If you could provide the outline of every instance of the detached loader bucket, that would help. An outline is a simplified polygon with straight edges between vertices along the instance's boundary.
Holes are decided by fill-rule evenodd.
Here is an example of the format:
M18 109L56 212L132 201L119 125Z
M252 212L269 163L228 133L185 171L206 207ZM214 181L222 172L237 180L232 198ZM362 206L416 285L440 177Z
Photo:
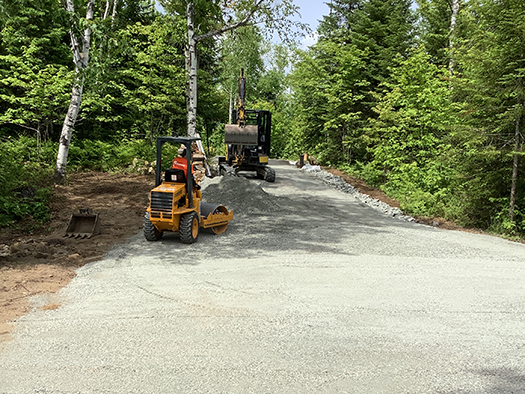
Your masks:
M72 214L67 227L65 237L83 238L89 238L93 236L101 233L99 214L93 214L92 209L86 208L88 209L79 209L79 213Z

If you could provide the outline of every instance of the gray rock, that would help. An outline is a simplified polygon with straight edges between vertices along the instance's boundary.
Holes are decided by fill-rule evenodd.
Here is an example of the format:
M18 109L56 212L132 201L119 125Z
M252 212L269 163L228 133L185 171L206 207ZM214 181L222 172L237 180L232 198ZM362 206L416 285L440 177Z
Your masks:
M361 193L351 185L347 183L344 179L340 177L323 170L318 166L306 165L301 169L314 177L318 178L331 187L343 193L349 194L357 200L378 211L384 214L405 221L412 222L416 221L413 217L406 215L398 208L389 206L389 205L377 199L372 198L368 195Z

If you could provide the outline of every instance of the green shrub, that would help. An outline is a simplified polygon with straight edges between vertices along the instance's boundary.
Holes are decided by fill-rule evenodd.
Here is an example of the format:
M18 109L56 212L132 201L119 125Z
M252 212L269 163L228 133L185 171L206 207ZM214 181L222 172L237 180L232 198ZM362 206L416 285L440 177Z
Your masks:
M0 227L10 225L23 218L32 217L36 222L41 223L48 221L50 216L49 201L51 190L51 167L43 162L39 161L36 142L29 138L23 137L17 140L11 139L0 142L0 149L2 153L0 157ZM42 149L39 155L47 154L47 150Z

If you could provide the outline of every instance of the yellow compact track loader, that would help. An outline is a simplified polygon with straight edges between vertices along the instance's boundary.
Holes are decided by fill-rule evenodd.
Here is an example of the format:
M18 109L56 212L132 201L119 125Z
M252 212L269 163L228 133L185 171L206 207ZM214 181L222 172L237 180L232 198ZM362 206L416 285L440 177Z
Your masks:
M222 205L203 203L200 187L194 179L192 163L192 143L200 138L180 137L157 137L157 158L155 187L150 193L150 202L145 215L143 230L145 238L149 241L156 241L160 240L164 231L178 232L182 242L188 244L194 243L197 239L201 228L209 229L215 234L219 234L225 231L229 223L233 218L233 212ZM162 147L166 142L185 145L186 154L186 169L170 168L165 171L165 180L161 182L161 159Z

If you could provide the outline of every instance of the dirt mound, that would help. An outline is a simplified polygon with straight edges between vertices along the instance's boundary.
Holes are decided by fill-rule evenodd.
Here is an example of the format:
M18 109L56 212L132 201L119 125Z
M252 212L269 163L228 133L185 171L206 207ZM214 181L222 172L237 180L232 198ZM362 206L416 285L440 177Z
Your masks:
M203 201L225 205L228 209L233 210L236 216L239 215L264 214L279 211L281 208L279 204L279 198L271 195L265 192L257 181L251 181L241 176L224 176L219 183L210 184L203 192Z

